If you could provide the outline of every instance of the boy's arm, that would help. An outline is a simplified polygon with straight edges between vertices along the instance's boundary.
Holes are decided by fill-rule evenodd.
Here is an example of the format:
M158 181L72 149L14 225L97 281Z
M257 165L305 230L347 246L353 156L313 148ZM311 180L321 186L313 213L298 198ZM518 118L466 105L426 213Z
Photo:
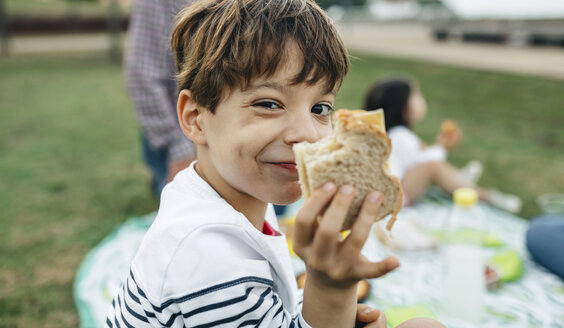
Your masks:
M364 202L363 207L350 233L345 240L341 240L340 230L346 214L354 198L354 190L349 186L342 186L338 191L334 184L329 183L314 192L296 216L294 244L294 250L305 261L308 276L304 290L303 317L312 327L354 327L356 312L356 294L357 282L362 279L379 277L395 269L400 263L394 258L388 258L380 262L369 262L360 252L371 230L372 223L381 203L382 198L381 194L375 192L367 196Z

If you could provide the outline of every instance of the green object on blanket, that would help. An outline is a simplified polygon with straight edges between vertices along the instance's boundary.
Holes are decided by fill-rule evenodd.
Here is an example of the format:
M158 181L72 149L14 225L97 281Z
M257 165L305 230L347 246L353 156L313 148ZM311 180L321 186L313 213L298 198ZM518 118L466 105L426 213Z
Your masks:
M524 271L523 266L523 262L521 258L518 253L514 250L505 250L495 254L489 259L489 263L496 271L499 275L501 281L507 282L514 281L522 277Z
M427 305L420 304L410 306L406 307L394 307L384 310L388 324L393 328L410 319L421 317L435 318L435 316L429 307L425 306Z
M450 231L447 237L447 232L443 230L438 230L433 233L440 241L444 243L448 243L467 242L475 244L479 244L486 247L499 247L504 245L504 242L500 238L493 234L486 231L476 229L466 228L462 228L451 233Z
M131 217L124 223L117 227L95 247L89 252L78 268L73 287L74 298L80 317L80 328L103 327L107 313L114 296L119 289L124 278L128 274L130 265L145 234L156 216L156 212L139 217Z

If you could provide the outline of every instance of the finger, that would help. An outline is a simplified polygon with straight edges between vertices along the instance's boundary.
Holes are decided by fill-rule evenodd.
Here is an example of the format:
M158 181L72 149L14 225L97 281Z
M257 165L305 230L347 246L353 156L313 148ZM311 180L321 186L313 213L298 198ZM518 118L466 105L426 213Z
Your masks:
M366 325L365 328L386 328L388 327L386 319L386 315L385 317L384 313L381 313L377 320Z
M340 187L320 221L313 242L313 252L318 256L323 257L328 255L327 248L334 244L341 238L340 233L344 220L351 204L354 199L354 188L348 184L344 186Z
M316 221L318 217L334 195L337 189L334 183L326 183L320 188L316 189L304 204L297 214L294 226L294 233L293 240L294 246L299 247L311 244L315 227Z
M367 305L363 304L358 304L357 307L357 320L366 323L377 321L380 315L380 311L376 309L372 308Z
M359 279L369 279L378 278L385 275L390 272L396 269L400 264L398 259L394 257L388 257L382 261L376 262L362 261L357 264L355 268L356 273Z
M342 251L344 255L352 257L357 255L362 249L370 233L372 225L380 208L383 197L380 192L373 192L368 194L364 201L360 212L352 228L343 245Z

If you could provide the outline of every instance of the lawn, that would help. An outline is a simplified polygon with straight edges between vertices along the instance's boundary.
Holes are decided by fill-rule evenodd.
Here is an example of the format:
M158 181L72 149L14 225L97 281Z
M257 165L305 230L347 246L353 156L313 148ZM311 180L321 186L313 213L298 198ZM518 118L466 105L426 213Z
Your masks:
M81 17L100 16L105 17L108 13L108 6L109 0L104 1L100 0L0 0L4 1L6 11L9 15L41 17ZM132 2L118 0L121 10L127 12L131 9L127 3Z
M0 190L1 225L0 238L0 327L76 327L78 323L71 292L71 285L77 266L87 252L117 225L131 215L148 213L156 208L157 203L148 192L148 176L142 164L138 144L138 132L132 109L123 86L120 67L108 63L104 54L99 57L31 58L0 59L0 172L1 179Z
M72 297L72 282L77 268L86 253L116 226L132 215L148 213L157 207L157 201L149 194L148 183L149 177L141 161L139 150L137 125L122 83L121 67L113 65L102 55L77 55L62 57L38 57L0 58L0 224L0 327L77 327L79 320ZM456 119L465 131L466 143L451 154L451 160L459 166L472 158L484 161L486 168L482 181L484 185L516 193L525 199L524 218L539 213L534 201L535 196L548 191L563 191L564 181L564 110L564 82L450 68L436 65L357 55L351 72L338 96L337 107L357 108L361 106L364 92L370 83L378 77L396 74L408 74L418 79L429 103L429 116L416 129L428 142L433 140L435 131L443 118Z

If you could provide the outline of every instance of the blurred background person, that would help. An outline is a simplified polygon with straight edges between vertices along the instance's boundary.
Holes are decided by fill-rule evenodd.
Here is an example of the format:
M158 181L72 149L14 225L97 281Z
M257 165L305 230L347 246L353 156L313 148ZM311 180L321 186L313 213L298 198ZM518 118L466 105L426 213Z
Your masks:
M544 267L564 280L564 256L561 255L564 248L564 214L544 214L533 218L526 233L526 246L534 261Z
M465 187L475 189L478 193L480 199L502 209L515 213L521 211L521 201L519 197L503 193L497 190L479 187L476 183L482 173L482 164L477 161L471 161L463 169L457 169L447 161L447 153L462 142L462 133L457 124L452 121L444 121L433 145L426 146L412 130L413 126L425 118L427 111L427 105L424 97L415 81L403 78L392 78L375 82L366 93L364 108L368 110L384 109L386 129L392 143L392 151L390 157L390 169L401 180L404 191L404 200L405 206L414 203L424 195L429 186L435 185L451 195L456 189Z
M125 58L124 69L127 88L133 102L139 124L141 128L141 141L144 160L152 172L153 176L151 187L152 192L158 197L166 183L171 180L181 170L188 166L195 157L194 148L192 144L182 132L178 123L176 110L177 86L174 78L176 72L170 44L171 31L176 14L193 0L136 0L132 10L129 32L130 43Z

